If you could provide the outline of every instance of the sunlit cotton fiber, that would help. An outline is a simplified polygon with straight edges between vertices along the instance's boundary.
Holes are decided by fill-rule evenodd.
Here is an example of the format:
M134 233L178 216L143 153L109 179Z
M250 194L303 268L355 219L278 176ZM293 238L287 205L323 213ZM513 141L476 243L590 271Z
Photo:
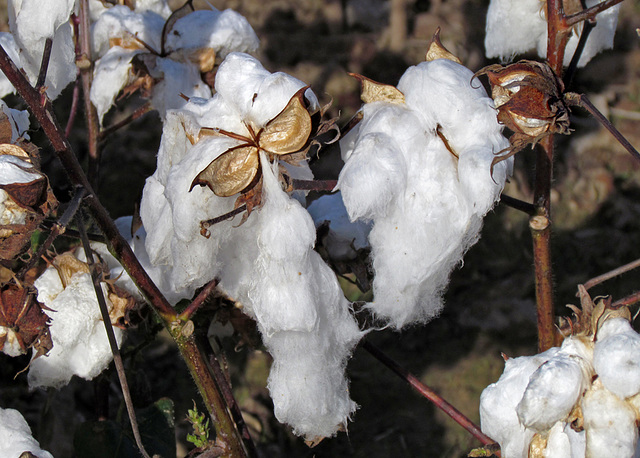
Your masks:
M31 429L26 421L20 412L14 409L4 409L0 408L0 455L4 458L20 458L24 452L29 452L38 458L54 458L49 452L41 449L37 440L32 437Z
M351 220L374 221L369 240L372 250L374 277L374 301L367 306L397 330L408 324L425 322L436 316L442 308L442 296L453 268L461 263L464 252L478 240L483 217L498 199L512 165L510 159L496 164L491 175L491 165L494 155L508 146L507 140L502 136L492 101L481 87L471 87L473 73L461 65L443 58L409 68L399 82L398 89L404 94L406 103L375 102L362 107L363 120L340 142L345 165L340 174L338 185Z
M268 73L254 57L232 52L220 66L216 78L216 94L210 99L192 99L183 110L169 111L165 120L156 173L146 181L141 207L141 215L146 232L145 247L149 262L155 266L151 274L160 280L159 286L171 301L191 297L197 288L217 277L221 290L242 305L244 312L256 319L265 344L274 358L268 386L273 398L276 417L291 426L296 433L310 439L334 435L345 424L357 406L350 398L344 368L353 348L362 335L349 310L350 305L342 294L335 275L313 249L316 235L312 218L296 199L284 192L278 179L279 164L271 164L264 153L259 153L263 177L262 206L254 209L242 225L240 215L208 227L208 239L201 234L200 221L220 216L233 209L237 196L218 197L207 187L196 186L190 191L193 179L216 158L241 142L227 136L204 136L193 144L187 137L197 138L200 127L219 128L240 135L249 136L248 124L259 130L281 112L296 92L306 84L284 73ZM306 162L297 167L287 167L290 175L308 178L310 173ZM319 108L315 95L308 89L305 95L312 111Z
M496 57L505 62L513 60L515 55L537 50L539 57L546 57L547 35L546 10L546 2L538 0L491 0L487 14L485 42L486 54L490 59ZM613 40L617 23L620 4L601 12L596 16L597 24L591 31L577 66L583 67L597 54L602 51L613 47ZM582 25L578 25L571 30L564 57L564 66L568 65L571 60L579 41ZM598 0L585 0L587 9L601 2ZM568 11L569 15L575 11Z

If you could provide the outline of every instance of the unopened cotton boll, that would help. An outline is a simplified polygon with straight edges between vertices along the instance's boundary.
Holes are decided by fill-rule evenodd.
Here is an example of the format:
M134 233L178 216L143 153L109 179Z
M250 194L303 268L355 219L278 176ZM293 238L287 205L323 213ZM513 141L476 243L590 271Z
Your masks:
M506 458L520 458L528 455L529 443L534 435L534 431L525 427L520 423L516 411L516 407L521 400L531 376L541 365L552 357L558 352L559 348L555 347L545 352L534 356L510 358L505 362L505 369L498 381L488 386L483 392L480 399L480 416L482 432L497 441L501 447L502 456Z
M463 253L478 240L483 215L490 209L498 198L512 166L511 159L494 165L491 175L491 164L496 154L509 144L502 135L491 100L481 88L471 87L472 72L461 65L445 59L439 59L408 68L397 87L404 95L406 103L377 102L366 104L362 110L362 121L340 142L345 165L340 174L338 185L351 220L374 221L369 237L375 275L373 285L374 301L367 306L397 330L408 324L425 322L436 316L442 308L442 296L453 268L462 261ZM446 143L436 132L436 128L446 139Z
M607 389L606 389L599 379L593 383L592 388L585 393L581 403L584 420L584 428L586 432L586 458L599 458L607 456L624 457L635 457L638 440L638 430L635 412L632 407Z
M58 272L54 267L49 267L33 284L38 290L38 300L46 305L51 310L44 310L51 319L50 331L54 348L45 356L33 359L29 368L28 379L30 387L52 387L59 388L69 383L70 379L74 375L90 380L104 370L111 361L112 355L90 274L77 272L73 275L65 288L62 283ZM114 334L119 345L123 334L121 329L114 327ZM103 293L107 296L106 288L103 283ZM110 302L107 298L107 306L112 307Z
M28 452L38 458L54 458L49 452L41 449L37 440L32 437L31 429L26 421L20 412L14 409L4 409L0 408L0 455L4 458L20 458L24 452Z
M623 399L638 394L640 390L640 336L631 326L628 320L621 318L613 318L604 322L598 333L594 349L593 364L603 385L610 391Z

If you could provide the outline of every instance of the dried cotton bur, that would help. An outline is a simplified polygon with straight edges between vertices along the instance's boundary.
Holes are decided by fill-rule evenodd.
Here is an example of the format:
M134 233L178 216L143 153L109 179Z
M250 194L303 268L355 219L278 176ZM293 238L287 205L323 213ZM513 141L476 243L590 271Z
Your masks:
M640 335L630 326L630 313L626 307L612 308L610 298L596 298L595 305L584 288L579 286L582 309L571 306L575 313L574 320L565 319L560 328L566 337L561 346L532 357L507 358L504 372L497 382L488 386L482 394L480 410L482 431L499 442L503 457L598 457L605 456L630 457L639 454L637 422L640 418Z
M491 168L495 154L505 149L509 142L501 135L502 127L497 121L493 103L482 88L471 87L472 72L457 62L440 56L451 56L440 46L436 36L428 54L433 60L408 68L396 88L361 77L364 104L359 115L362 120L340 142L345 165L340 174L338 186L351 221L371 221L373 225L369 236L374 274L373 286L374 300L367 307L397 330L408 324L425 322L436 316L442 308L442 296L453 268L461 262L464 252L478 240L483 217L498 199L512 166L511 159L494 165L492 177Z
M313 220L294 195L284 191L283 172L293 179L313 178L303 154L319 123L315 120L322 113L316 97L306 84L284 73L270 73L252 56L232 52L221 64L216 75L214 96L207 100L192 98L182 110L169 111L165 120L156 172L146 181L141 206L141 215L145 232L139 231L136 254L151 266L148 270L158 285L171 301L192 297L196 289L215 278L219 279L219 288L247 314L256 320L264 343L274 359L268 382L276 418L310 441L333 435L344 426L357 407L349 397L348 382L344 373L346 362L362 333L350 313L350 304L344 297L334 274L313 249L316 237ZM234 216L210 226L206 237L202 237L200 223L229 213L237 205L238 191L259 193L260 203L241 226L242 216ZM262 183L258 190L255 185L255 178Z
M551 134L570 134L569 109L563 98L564 86L561 80L546 63L524 60L507 66L491 65L480 70L473 76L487 75L489 80L495 105L498 111L498 121L514 132L509 140L510 146L496 155L493 164L510 157L529 144L533 146L541 139Z

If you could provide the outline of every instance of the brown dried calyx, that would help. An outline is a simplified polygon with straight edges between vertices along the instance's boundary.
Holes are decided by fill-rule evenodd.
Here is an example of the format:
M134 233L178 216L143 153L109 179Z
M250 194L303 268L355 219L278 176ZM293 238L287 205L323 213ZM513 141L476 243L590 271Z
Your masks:
M510 139L510 147L498 153L493 162L495 164L510 157L529 144L535 145L540 139L552 134L570 134L569 109L564 99L564 86L561 80L546 63L523 60L506 66L497 64L488 66L477 72L474 76L487 75L491 86L493 99L498 112L498 121L514 132Z
M48 178L39 171L39 161L37 150L31 143L18 139L15 143L11 143L11 124L6 114L0 113L0 167L2 171L0 182L0 237L0 260L11 261L24 252L30 245L31 236L43 219L53 213L57 206L57 201L49 185Z
M204 136L224 136L239 140L241 144L229 149L220 155L195 177L190 190L197 185L207 186L219 197L229 197L239 193L247 194L255 188L259 191L261 182L260 151L266 153L270 160L277 158L296 165L306 157L306 153L314 142L314 138L332 128L333 121L321 122L321 118L327 107L313 113L309 111L309 105L304 95L308 87L302 87L291 99L283 110L263 127L258 128L250 123L244 122L249 135L231 132L215 128L201 128L196 142Z
M0 285L0 350L10 356L25 354L28 348L35 348L34 356L36 357L46 354L53 346L49 330L49 319L43 310L43 305L36 300L37 292L33 287L19 284L15 279Z
M596 297L594 302L583 285L578 285L578 294L580 299L581 307L579 308L571 304L566 304L574 313L573 318L561 317L560 320L559 330L565 337L572 336L586 337L594 340L598 331L607 320L614 318L624 318L631 322L631 314L627 306L617 307L612 306L612 300L610 296L602 297Z

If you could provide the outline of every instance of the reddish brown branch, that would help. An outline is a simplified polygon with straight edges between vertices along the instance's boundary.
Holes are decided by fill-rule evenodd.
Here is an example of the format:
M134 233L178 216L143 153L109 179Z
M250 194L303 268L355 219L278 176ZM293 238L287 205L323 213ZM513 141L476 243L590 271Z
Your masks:
M41 62L39 73L35 87L39 90L43 88L45 84L51 54L53 39L48 37L45 41L45 45Z
M640 302L640 292L637 292L624 298L614 302L611 307L617 308L615 307L630 306Z
M433 403L437 407L452 418L456 422L476 438L484 445L493 445L497 443L494 440L487 436L468 418L430 388L423 383L415 376L395 362L374 345L365 340L362 345L363 348L408 383L423 396ZM498 451L497 456L501 456Z
M194 314L202 305L207 298L214 292L216 288L218 283L218 279L214 278L202 289L198 295L185 309L177 318L183 321L187 321L192 318Z
M120 121L109 127L102 130L99 134L99 140L102 140L119 129L129 124L135 120L141 117L148 112L152 111L151 103L146 103L137 109L130 115Z
M571 27L582 21L590 20L595 18L597 14L618 4L624 0L605 0L591 7L583 10L579 12L565 17L565 23L567 27Z
M306 180L292 179L291 183L293 190L323 191L333 191L333 190L337 184L337 180Z
M634 261L619 267L601 275L593 278L584 283L583 287L587 290L593 287L610 279L634 269L640 267L640 259Z

